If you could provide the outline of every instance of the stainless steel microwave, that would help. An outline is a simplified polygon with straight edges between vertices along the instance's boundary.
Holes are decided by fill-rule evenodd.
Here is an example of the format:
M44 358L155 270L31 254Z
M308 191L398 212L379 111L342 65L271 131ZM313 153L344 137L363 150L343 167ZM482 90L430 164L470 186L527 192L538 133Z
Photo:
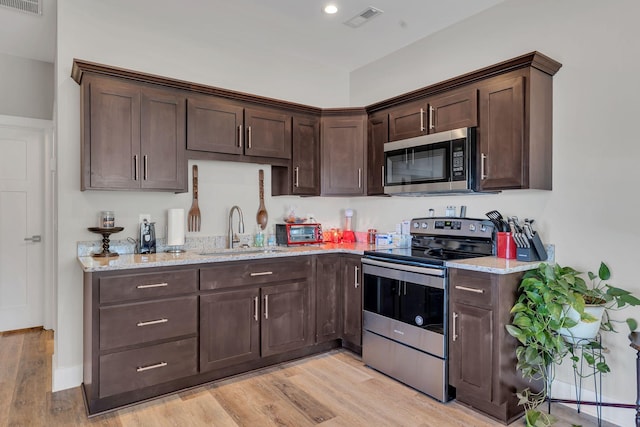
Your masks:
M468 127L391 142L384 144L384 193L392 195L418 195L448 193L460 193L477 191L476 172L476 128Z

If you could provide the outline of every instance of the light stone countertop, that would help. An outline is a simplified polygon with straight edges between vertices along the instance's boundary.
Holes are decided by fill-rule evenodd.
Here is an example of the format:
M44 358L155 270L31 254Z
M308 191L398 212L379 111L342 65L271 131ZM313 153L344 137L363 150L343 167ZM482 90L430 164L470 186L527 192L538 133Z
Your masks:
M244 260L248 260L329 253L347 253L361 255L367 250L374 250L375 246L362 243L344 243L340 244L327 243L319 245L308 245L296 247L274 247L238 249L231 250L227 249L212 249L204 254L197 250L189 250L185 252L176 254L163 252L152 254L122 254L117 257L109 258L103 258L88 256L81 256L77 258L84 272L95 272L121 270L140 268L161 267Z
M248 260L329 253L345 253L359 255L363 255L364 251L376 249L375 245L370 245L363 243L338 244L326 243L325 244L294 247L276 247L237 249L232 250L224 249L214 249L202 256L199 250L189 250L185 252L176 254L163 252L154 254L123 254L113 258L100 258L88 256L81 256L77 258L84 272L96 272L183 265L189 265L244 260ZM447 267L499 274L506 274L525 271L537 268L541 262L525 262L494 257L481 257L464 260L450 261L446 263ZM554 261L551 255L549 263Z

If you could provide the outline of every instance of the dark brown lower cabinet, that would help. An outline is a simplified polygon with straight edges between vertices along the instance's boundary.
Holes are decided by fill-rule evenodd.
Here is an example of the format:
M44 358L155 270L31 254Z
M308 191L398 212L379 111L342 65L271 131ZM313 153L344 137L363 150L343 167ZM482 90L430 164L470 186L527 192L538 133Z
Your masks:
M306 280L296 281L296 282L266 287L261 289L262 299L261 344L261 353L264 357L301 348L314 343L311 303L310 283Z
M361 347L360 257L355 255L325 254L317 256L297 256L174 267L144 268L122 271L84 273L84 373L83 386L89 414L95 414L225 377L339 347L341 337L345 346L359 352Z
M260 292L259 287L245 290L238 290L200 296L200 370L204 371L217 369L257 359L260 357L260 327L259 306Z
M523 414L523 408L519 406L516 391L532 386L528 381L522 379L517 370L515 351L518 342L507 333L505 327L510 321L510 310L517 297L517 289L524 273L506 274L502 275L458 269L449 269L450 314L449 327L449 383L456 388L456 399L506 424L510 423Z
M342 338L342 276L341 261L344 255L336 254L325 254L316 257L316 343Z
M343 346L361 354L362 350L362 289L361 285L362 281L361 256L343 255L341 264L342 274L343 298L344 309L343 310Z

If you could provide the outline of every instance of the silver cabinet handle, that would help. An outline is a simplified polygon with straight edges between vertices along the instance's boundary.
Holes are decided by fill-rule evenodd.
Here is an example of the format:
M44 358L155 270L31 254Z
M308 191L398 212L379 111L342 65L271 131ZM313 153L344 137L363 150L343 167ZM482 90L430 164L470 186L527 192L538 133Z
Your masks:
M260 272L250 273L250 275L251 277L260 276L270 275L274 273L271 271L263 271L265 272Z
M33 235L32 237L24 238L24 241L30 241L35 243L40 242L42 240L40 235Z
M134 180L138 181L138 156L136 155L134 155Z
M359 275L359 268L358 266L354 266L354 287L357 289L359 286L359 279L358 281Z
M458 314L455 312L453 312L452 320L452 341L454 342L457 340L458 336L456 329L456 321L458 317Z
M299 186L299 167L295 167L294 170L294 187L298 188Z
M420 111L420 131L423 132L426 130L425 127L424 121L425 116L425 112L423 108L421 108Z
M148 160L147 155L144 155L143 160L143 167L144 173L143 180L147 180L148 178Z
M455 289L481 294L485 293L483 289L471 288L463 286L455 286Z
M156 364L140 367L139 366L136 370L137 372L141 372L153 369L164 367L168 365L168 363L166 362L161 362Z
M161 287L167 287L168 285L168 283L158 283L154 284L151 284L139 285L135 288L140 289L154 288Z
M485 162L487 158L487 157L483 152L481 155L481 180L483 180L487 178L487 176L485 173Z
M429 129L431 130L435 128L435 110L433 106L429 106L429 111L430 115L429 122Z
M139 327L140 327L158 324L167 323L168 321L168 319L167 318L164 318L160 319L148 321L140 322L137 323L138 328Z
M358 168L358 188L362 188L362 168Z
M243 143L243 127L244 126L240 125L238 127L238 145L237 143L238 148L241 148Z
M257 321L258 321L258 296L254 297L254 320Z
M385 169L384 165L380 168L382 168L382 181L381 183L384 188L385 180Z
M264 312L265 316L265 319L268 319L268 295L265 295L265 308Z
M247 127L248 139L248 148L252 148L252 133L251 126L249 126Z

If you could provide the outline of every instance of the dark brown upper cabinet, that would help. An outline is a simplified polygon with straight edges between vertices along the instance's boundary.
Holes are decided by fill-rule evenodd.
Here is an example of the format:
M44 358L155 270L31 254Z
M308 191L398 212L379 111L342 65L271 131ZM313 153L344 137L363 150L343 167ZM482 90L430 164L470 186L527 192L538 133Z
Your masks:
M142 190L185 192L187 188L185 149L186 127L185 96L181 91L133 83L121 79L98 76L86 76L81 86L82 112L81 116L82 144L81 189Z
M335 110L328 115L322 117L321 132L321 194L328 196L354 196L365 195L364 183L366 178L365 161L365 136L366 114L363 110L355 109Z
M388 140L389 125L388 114L385 110L370 115L368 119L367 134L367 195L384 195L384 145Z
M389 111L389 141L394 141L465 127L476 126L478 114L477 109L477 91L475 87L467 87L459 89L448 91L421 100L396 107Z
M240 104L213 97L199 96L189 97L187 104L187 149L192 150L228 154L244 154L248 156L291 159L291 116L278 110L250 108L245 108Z
M320 121L319 117L315 117L293 116L293 123L292 164L292 190L290 194L314 196L320 194Z
M480 189L486 191L512 189L531 189L552 190L552 76L542 71L532 67L488 79L479 85L479 110L480 120L477 133L479 152Z

